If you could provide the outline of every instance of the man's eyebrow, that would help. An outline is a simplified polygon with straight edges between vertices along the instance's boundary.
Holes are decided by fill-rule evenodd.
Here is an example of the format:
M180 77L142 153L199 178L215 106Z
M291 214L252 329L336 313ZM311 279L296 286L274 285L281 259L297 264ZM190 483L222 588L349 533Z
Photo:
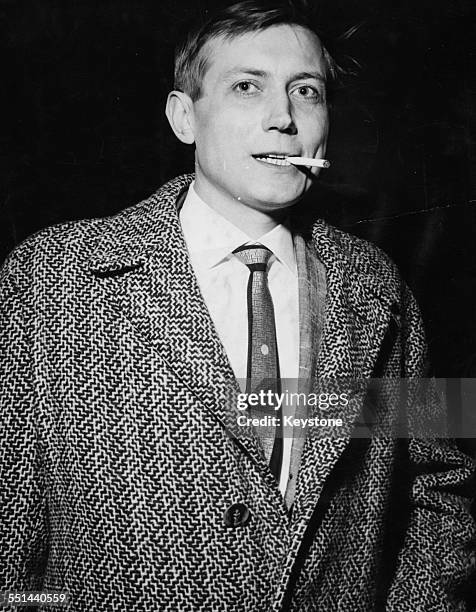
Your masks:
M265 71L253 68L243 67L237 66L229 70L224 73L223 78L225 79L243 74L264 78L268 77L270 73ZM293 75L291 79L288 80L292 81L302 79L313 79L321 81L324 83L327 81L324 75L318 71L314 72L309 72L305 71Z
M246 74L254 76L263 78L269 75L266 71L250 68L237 66L232 68L224 73L223 78L227 78L241 74Z
M321 81L325 83L326 82L326 78L322 73L318 72L302 72L295 75L294 75L292 80L307 79L315 79Z

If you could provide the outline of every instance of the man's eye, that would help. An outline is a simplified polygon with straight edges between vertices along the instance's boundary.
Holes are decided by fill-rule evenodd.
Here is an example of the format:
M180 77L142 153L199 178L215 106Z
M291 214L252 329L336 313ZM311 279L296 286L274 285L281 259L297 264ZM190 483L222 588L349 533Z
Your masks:
M315 88L311 86L307 85L303 85L296 88L293 93L302 98L313 100L321 100L322 96L320 92Z
M236 90L240 93L245 94L249 94L253 93L258 90L257 89L256 85L248 81L241 81L235 85L235 90Z

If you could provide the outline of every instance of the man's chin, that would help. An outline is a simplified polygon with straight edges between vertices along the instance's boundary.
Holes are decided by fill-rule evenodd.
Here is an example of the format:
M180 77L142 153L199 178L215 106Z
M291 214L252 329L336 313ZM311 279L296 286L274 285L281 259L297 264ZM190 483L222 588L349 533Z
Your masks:
M264 212L268 212L284 210L293 206L301 199L304 194L304 190L298 191L295 190L289 191L284 190L278 191L274 188L267 191L260 191L258 198L254 198L254 208L261 210Z

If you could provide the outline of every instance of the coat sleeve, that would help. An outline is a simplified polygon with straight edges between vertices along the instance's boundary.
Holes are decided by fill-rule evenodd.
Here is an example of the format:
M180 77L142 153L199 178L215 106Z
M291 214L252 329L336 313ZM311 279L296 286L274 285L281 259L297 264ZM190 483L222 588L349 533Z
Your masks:
M0 271L0 500L0 591L13 590L38 590L41 586L47 555L47 517L42 468L41 441L38 431L38 419L35 390L32 343L32 331L34 324L33 306L26 273L27 265L15 251Z
M421 395L417 401L414 397L408 408L409 437L408 442L408 457L412 476L410 517L403 546L399 555L397 569L387 600L387 610L393 612L413 612L417 610L439 612L452 612L468 610L465 602L475 578L475 525L470 513L470 505L475 489L475 462L459 450L453 440L442 436L422 437L421 420L422 399ZM428 376L423 327L418 307L408 288L404 286L402 330L403 334L404 376L414 378ZM443 404L438 396L434 382L430 380L425 388L423 415L429 418L444 418Z

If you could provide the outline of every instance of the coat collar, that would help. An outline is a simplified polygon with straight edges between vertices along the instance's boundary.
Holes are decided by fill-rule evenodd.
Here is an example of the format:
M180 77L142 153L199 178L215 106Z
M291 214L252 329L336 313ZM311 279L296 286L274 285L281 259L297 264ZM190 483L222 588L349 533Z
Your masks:
M177 201L186 190L188 186L193 179L193 175L183 175L167 183L146 200L121 212L115 216L104 219L101 235L94 246L92 256L89 263L90 270L104 273L120 271L124 267L144 265L149 258L157 256L164 258L177 246L174 258L179 258L182 263L185 255L181 229L177 213Z

